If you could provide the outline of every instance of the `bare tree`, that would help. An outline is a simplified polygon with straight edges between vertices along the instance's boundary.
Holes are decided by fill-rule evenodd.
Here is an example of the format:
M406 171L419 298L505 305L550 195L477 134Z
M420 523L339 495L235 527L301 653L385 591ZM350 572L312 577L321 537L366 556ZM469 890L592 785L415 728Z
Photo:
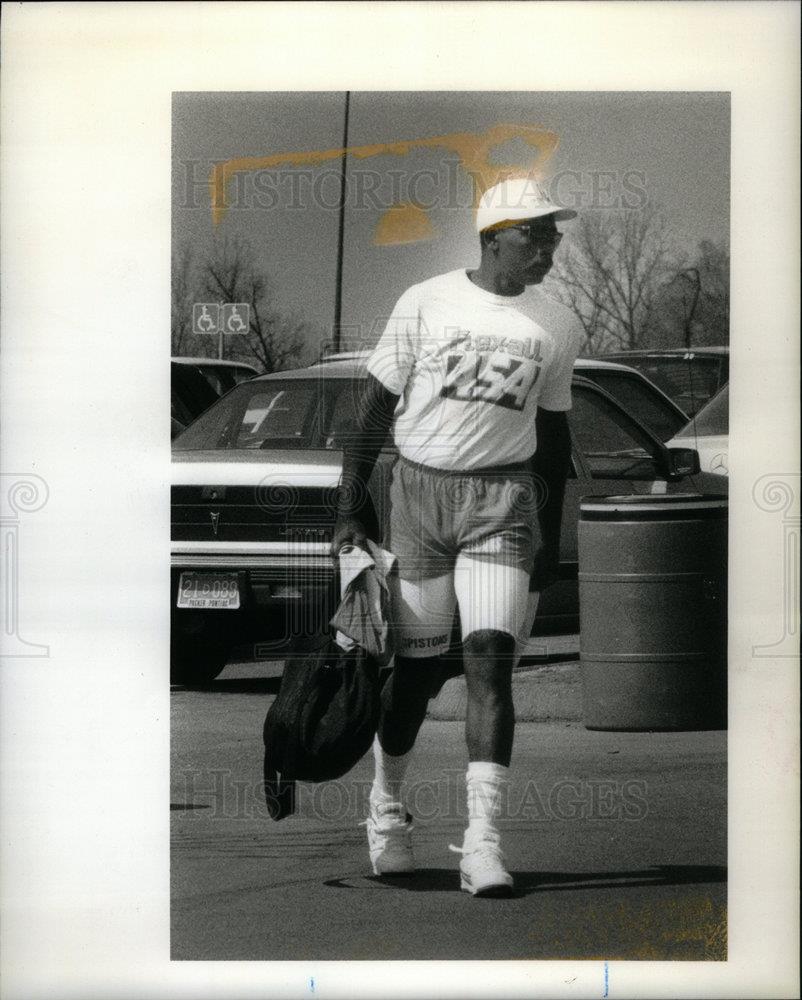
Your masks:
M688 266L680 270L665 286L658 302L658 321L652 336L652 346L682 346L725 345L729 343L729 253L725 248L705 239L700 243Z
M191 251L187 246L182 246L173 252L172 261L171 311L171 355L178 356L188 353L204 353L193 347L192 318L192 308L194 300L194 286L193 263Z
M191 330L192 302L248 303L250 310L249 326L246 333L223 336L223 349L226 357L254 362L261 371L270 372L289 367L302 353L305 343L313 338L314 332L308 323L279 309L267 276L259 269L254 252L247 242L238 238L221 238L214 243L207 257L194 263L187 247L181 248L173 257L173 353L188 349L192 354L217 355L217 337L193 337Z
M563 245L565 249L556 262L549 279L550 291L576 314L585 332L584 353L598 353L605 350L639 348L648 342L655 323L655 309L663 288L683 264L674 234L662 214L652 209L640 211L585 212L570 228Z
M255 361L264 372L272 372L288 367L302 352L306 335L311 332L307 323L285 313L277 308L268 279L256 266L253 251L248 243L238 238L226 238L216 242L213 254L201 269L201 288L211 301L248 303L250 310L249 328L246 334L224 337L224 349L228 341L239 357Z
M730 309L730 257L727 249L706 239L699 244L694 262L699 274L700 286L699 300L694 315L695 327L693 331L695 345L729 345Z

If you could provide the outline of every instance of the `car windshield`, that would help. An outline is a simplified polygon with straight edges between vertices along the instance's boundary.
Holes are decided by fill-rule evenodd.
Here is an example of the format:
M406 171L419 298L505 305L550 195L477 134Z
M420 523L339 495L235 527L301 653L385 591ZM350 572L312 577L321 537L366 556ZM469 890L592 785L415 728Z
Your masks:
M725 386L711 401L696 414L677 436L681 438L692 438L698 436L724 436L728 434L728 419L729 415L728 386Z
M311 448L339 449L356 430L356 416L366 384L366 379L313 376L304 379L262 380L248 381L236 387L174 441L173 445L177 450L258 449L280 449Z
M676 435L686 422L685 416L674 408L670 403L639 376L635 374L600 368L596 369L582 370L580 373L598 384L618 400L625 409L641 423L652 431L661 441L666 442Z

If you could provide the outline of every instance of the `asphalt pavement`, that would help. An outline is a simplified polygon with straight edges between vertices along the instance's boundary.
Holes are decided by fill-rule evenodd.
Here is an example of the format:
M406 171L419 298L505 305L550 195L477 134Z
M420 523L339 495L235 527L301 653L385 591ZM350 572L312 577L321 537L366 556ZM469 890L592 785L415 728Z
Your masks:
M261 793L262 723L281 669L235 664L207 691L172 690L172 958L193 960L464 959L633 959L725 960L726 954L726 732L657 733L590 733L576 719L517 725L510 791L502 824L508 865L516 880L517 896L508 900L477 900L459 891L458 857L447 845L460 843L465 823L463 722L426 719L408 774L408 805L415 818L414 842L419 871L407 879L376 878L370 872L363 821L372 771L370 755L340 782L299 786L299 813L276 824L268 815Z

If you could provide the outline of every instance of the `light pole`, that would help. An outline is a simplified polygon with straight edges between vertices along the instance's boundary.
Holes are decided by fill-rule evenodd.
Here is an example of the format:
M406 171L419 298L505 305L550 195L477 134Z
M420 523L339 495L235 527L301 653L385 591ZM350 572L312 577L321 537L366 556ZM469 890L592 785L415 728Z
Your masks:
M344 216L346 192L346 173L349 117L350 99L350 91L345 91L345 102L342 151L341 164L341 175L337 256L335 298L335 310L333 336L333 348L335 352L339 351L340 345L342 298L343 253L344 235Z

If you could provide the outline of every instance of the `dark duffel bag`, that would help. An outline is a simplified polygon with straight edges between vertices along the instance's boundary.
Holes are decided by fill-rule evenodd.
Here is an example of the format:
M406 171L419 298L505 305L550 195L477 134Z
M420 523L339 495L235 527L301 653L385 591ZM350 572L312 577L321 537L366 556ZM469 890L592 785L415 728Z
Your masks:
M320 782L342 777L361 759L370 747L378 726L380 705L379 669L376 660L359 646L345 652L332 638L328 638L301 660L287 662L276 698L268 710L264 725L264 775L265 795L269 814L276 821L294 813L296 805L296 781Z

